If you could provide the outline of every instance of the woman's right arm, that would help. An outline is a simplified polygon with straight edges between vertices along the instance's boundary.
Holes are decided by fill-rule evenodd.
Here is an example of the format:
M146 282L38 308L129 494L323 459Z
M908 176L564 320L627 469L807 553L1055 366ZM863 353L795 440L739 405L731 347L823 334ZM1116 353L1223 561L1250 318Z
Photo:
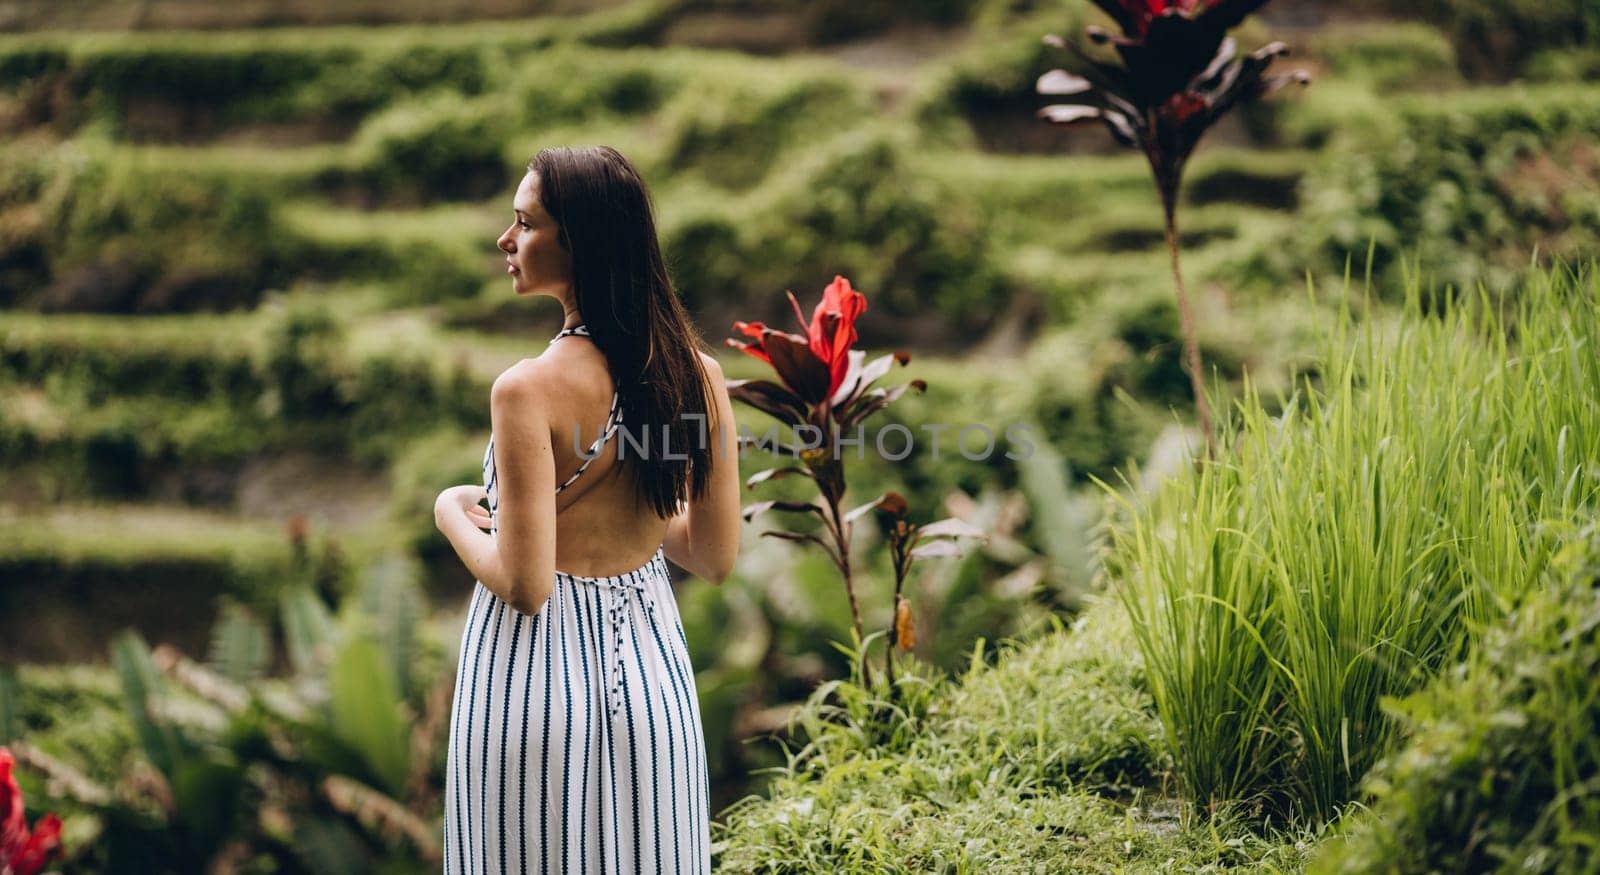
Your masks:
M720 584L732 571L737 555L740 536L740 502L737 428L721 367L714 357L700 353L708 381L708 398L714 411L706 428L712 461L707 492L699 502L692 501L670 520L664 540L664 555L677 565L714 584Z

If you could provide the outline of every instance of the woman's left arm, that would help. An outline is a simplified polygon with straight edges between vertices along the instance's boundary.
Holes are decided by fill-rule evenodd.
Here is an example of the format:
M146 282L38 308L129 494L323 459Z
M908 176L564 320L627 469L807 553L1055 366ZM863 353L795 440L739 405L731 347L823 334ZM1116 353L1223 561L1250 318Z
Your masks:
M555 569L555 481L554 458L536 362L529 360L519 364L498 377L490 394L496 472L498 537L481 531L470 510L484 495L482 487L458 486L442 492L435 503L435 522L471 573L493 593L523 614L535 615L552 592Z

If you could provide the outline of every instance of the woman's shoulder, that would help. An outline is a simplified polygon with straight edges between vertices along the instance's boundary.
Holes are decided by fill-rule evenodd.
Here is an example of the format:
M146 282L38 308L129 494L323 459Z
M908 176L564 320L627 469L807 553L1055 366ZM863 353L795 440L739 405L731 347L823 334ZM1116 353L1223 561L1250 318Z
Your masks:
M494 385L517 386L528 384L538 384L548 379L548 370L547 363L536 357L522 358L503 370L495 379Z
M586 350L571 349L563 353L552 348L540 356L521 359L506 369L494 380L490 398L500 395L508 399L544 399L551 401L595 398L603 386L608 393L610 384L609 373L602 357L585 355Z

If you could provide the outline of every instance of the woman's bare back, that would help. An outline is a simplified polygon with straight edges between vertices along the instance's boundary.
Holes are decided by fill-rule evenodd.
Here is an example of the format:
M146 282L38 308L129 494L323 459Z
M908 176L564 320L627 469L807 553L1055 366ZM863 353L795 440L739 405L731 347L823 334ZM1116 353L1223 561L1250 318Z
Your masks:
M623 449L626 420L577 479L556 496L556 569L587 578L625 573L646 563L662 543L669 521L656 515L639 492L633 466L618 458L619 451L636 457L645 433L636 428L628 433L635 442ZM557 339L539 359L557 367L540 369L554 382L545 394L553 408L547 412L557 483L563 483L584 465L584 454L600 435L608 416L614 388L604 356L587 337L576 335Z

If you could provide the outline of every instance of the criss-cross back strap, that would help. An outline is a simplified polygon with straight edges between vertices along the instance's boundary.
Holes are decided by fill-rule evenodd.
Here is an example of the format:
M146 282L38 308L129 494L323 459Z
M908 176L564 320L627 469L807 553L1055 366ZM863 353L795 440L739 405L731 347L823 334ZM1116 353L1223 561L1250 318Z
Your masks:
M558 495L579 478L597 456L606 443L616 432L622 421L622 413L619 394L614 391L605 426L601 434L585 454L585 460L576 472L555 489ZM550 340L551 344L563 337L574 335L589 336L589 332L585 324L581 324L561 330Z
M604 431L590 447L586 453L584 461L577 470L565 481L556 488L557 495L579 478L598 455L605 444L615 433L622 421L622 411L620 407L618 394L614 392Z

